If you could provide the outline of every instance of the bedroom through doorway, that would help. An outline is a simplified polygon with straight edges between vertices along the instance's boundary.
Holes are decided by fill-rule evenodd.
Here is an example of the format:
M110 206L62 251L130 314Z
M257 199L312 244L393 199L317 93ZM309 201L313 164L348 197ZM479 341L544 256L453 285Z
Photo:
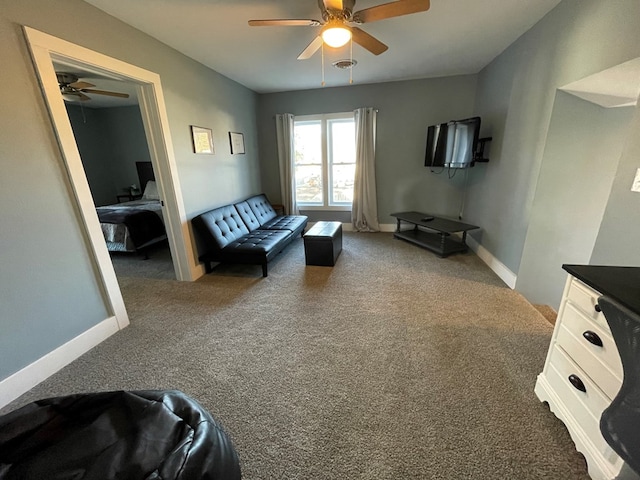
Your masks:
M164 225L162 209L149 149L146 138L135 84L124 81L108 79L79 68L53 62L57 77L63 81L73 80L68 94L63 95L66 111L70 122L109 254L117 277L176 279L175 271Z

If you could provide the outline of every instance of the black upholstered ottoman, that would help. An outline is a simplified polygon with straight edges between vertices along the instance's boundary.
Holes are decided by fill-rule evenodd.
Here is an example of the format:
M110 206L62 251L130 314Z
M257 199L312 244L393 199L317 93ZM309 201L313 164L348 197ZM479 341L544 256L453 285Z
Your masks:
M342 224L339 222L318 221L304 236L305 259L307 265L326 266L334 266L337 259L342 249Z

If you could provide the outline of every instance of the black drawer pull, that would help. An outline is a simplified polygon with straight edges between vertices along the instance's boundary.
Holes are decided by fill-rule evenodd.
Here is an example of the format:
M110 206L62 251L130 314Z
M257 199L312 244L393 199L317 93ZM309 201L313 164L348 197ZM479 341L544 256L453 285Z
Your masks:
M594 307L595 311L599 313L601 312L601 307L596 303Z
M586 388L582 380L577 376L573 374L571 374L568 378L571 384L578 390L583 391L581 392L586 392Z
M601 339L595 332L587 330L588 331L583 332L583 337L592 344L597 346L599 347L603 347L603 343Z

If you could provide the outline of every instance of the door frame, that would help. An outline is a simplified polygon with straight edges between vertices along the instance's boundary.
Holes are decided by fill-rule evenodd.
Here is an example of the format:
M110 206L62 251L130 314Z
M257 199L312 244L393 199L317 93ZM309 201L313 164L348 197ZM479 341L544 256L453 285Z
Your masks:
M137 85L139 103L149 150L161 200L163 201L163 216L177 280L190 281L197 279L197 270L180 187L160 78L157 74L25 26L24 32L61 151L62 156L79 209L81 221L85 229L106 297L120 329L128 325L129 321L113 266L102 232L91 193L72 129L57 82L53 62L69 65L116 80L126 81Z

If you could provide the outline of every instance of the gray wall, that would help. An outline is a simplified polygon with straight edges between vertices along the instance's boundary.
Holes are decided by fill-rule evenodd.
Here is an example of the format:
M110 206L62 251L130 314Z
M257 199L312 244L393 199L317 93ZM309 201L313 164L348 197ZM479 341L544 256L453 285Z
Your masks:
M536 221L530 225L534 198L538 189L546 194L549 204L563 202L562 186L541 184L541 169L557 88L568 83L631 59L640 56L640 31L638 23L640 4L637 0L618 0L614 2L601 2L597 0L564 0L535 26L516 41L479 74L475 113L481 115L486 129L484 133L492 135L491 161L485 171L471 170L467 220L482 227L480 239L483 246L509 269L518 275L516 287L528 297L531 293L529 286L546 282L553 272L561 268L560 263L542 272L532 267L548 253L535 238L545 238ZM589 179L581 191L587 193L589 184L599 173L591 171L585 173ZM636 232L640 225L621 226L626 232ZM529 234L532 240L526 246L532 250L525 253L525 242ZM544 301L556 307L551 298ZM527 258L527 265L521 265L522 258ZM561 291L562 285L554 287Z
M116 203L118 195L129 192L129 186L135 184L139 189L143 189L145 185L140 185L135 162L140 161L151 161L139 107L135 106L104 108L82 108L76 105L66 104L67 109L90 188L96 206L106 205Z
M114 192L109 202L113 203L117 194L129 193L129 186L135 184L140 190L144 189L144 185L140 185L135 163L139 161L143 162L151 160L139 106L132 106L100 109L105 120L105 134L109 140L108 161L111 167Z
M115 190L109 160L109 139L105 134L106 130L105 119L100 110L87 108L82 109L76 105L66 104L67 113L71 123L79 152L94 201L97 206L115 202Z
M264 189L270 199L276 203L280 201L279 172L275 139L275 125L273 117L277 113L290 113L297 115L344 112L367 106L375 107L379 110L377 120L376 169L378 216L381 223L396 223L390 213L406 210L416 210L452 216L456 216L462 199L464 176L460 173L450 180L445 173L436 175L423 166L426 142L426 127L432 124L469 117L472 113L477 78L473 75L365 85L359 85L260 95L259 102L260 155L263 168L262 180ZM345 214L313 212L312 220L335 218L345 221ZM475 169L484 169L487 165L478 165Z
M525 293L529 302L559 306L567 273L559 267L563 264L588 264L593 250L607 204L621 154L628 134L634 108L606 109L558 90L555 102L534 201L532 205L528 233L523 254L517 288Z
M25 0L20 2L0 0L0 51L3 85L0 95L0 160L3 173L0 180L0 217L3 227L0 231L2 266L0 277L0 379L5 378L110 316L90 253L67 175L20 25L26 25L159 74L162 82L179 178L188 217L208 208L240 199L260 191L256 122L256 94L82 1ZM216 156L192 154L189 124L212 127L216 144ZM247 155L231 156L228 144L228 131L244 132Z
M590 263L596 265L617 265L640 266L640 211L640 193L630 191L637 170L640 166L640 111L640 107L636 107L634 117L630 124L629 134L624 146L609 199L600 228Z

